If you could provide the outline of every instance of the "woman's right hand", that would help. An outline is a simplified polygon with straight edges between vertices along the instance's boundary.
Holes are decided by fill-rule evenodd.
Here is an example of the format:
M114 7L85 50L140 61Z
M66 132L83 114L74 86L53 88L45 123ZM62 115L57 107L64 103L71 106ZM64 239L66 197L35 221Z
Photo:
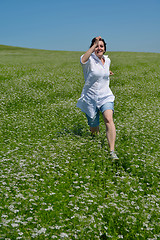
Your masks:
M100 40L102 39L100 35L98 38L97 36L94 44L97 46Z
M81 60L83 64L84 63L87 62L89 58L94 51L98 44L101 39L101 36L97 37L96 36L96 41L95 41L93 46L84 54Z

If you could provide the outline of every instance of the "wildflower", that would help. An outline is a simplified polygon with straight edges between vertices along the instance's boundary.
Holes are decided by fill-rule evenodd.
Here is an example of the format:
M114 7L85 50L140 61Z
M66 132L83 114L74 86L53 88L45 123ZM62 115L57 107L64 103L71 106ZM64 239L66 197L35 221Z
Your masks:
M63 237L68 237L68 234L64 233L62 233L61 232L60 237L65 238Z

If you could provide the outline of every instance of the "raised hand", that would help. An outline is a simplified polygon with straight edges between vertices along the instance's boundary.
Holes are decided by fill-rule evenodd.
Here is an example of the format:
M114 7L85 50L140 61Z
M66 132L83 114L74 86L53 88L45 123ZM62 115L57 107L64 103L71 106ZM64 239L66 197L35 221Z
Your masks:
M100 35L99 37L96 37L95 43L96 45L96 47L101 39L102 39Z
M99 37L94 38L96 39L93 46L84 54L81 60L83 64L84 63L87 62L92 53L94 52L96 47L97 47L100 40L102 39L100 35Z

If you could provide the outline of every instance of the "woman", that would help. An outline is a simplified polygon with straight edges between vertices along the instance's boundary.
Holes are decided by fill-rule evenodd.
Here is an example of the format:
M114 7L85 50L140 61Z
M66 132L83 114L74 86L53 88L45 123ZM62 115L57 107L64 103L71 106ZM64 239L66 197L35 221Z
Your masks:
M114 101L115 97L109 87L109 75L114 75L109 69L111 60L103 54L106 52L106 44L104 40L100 36L92 39L91 45L89 49L85 54L81 56L80 60L83 70L85 82L82 92L81 96L78 101L77 106L85 113L88 120L88 125L90 126L90 130L93 135L99 134L99 112L101 111L103 115L104 122L106 127L106 134L110 150L110 155L113 160L119 160L114 150L115 144L116 135L116 131L115 126L113 121Z

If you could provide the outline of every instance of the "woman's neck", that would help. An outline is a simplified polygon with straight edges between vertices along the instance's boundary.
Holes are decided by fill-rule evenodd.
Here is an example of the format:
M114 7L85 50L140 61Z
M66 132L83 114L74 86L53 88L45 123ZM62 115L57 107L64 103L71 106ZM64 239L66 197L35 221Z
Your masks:
M104 66L105 61L106 60L102 57L98 59L102 60L101 61Z

